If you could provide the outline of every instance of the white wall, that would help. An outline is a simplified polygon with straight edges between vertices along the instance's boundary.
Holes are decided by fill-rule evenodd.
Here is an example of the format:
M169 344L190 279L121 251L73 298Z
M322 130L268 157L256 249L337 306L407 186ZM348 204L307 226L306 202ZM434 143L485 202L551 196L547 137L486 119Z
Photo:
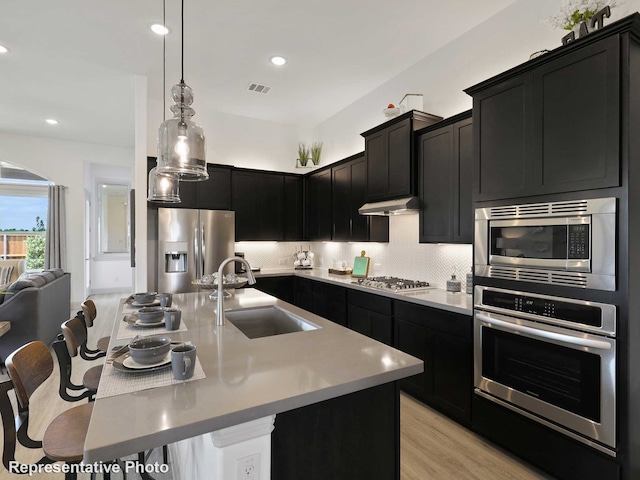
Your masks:
M295 171L295 163L297 156L298 134L297 129L292 126L242 116L240 111L237 115L220 112L207 106L197 103L197 92L193 106L196 112L193 120L205 130L207 163L225 164L241 167L277 171ZM162 120L162 104L149 100L148 107L147 156L157 156L157 132ZM172 114L168 112L166 118L171 118ZM167 102L167 110L172 105Z
M472 108L472 99L462 90L527 61L531 53L546 49L551 50L561 46L561 39L567 32L563 30L553 30L542 21L548 17L557 13L563 1L555 0L519 0L478 26L417 63L388 82L364 96L315 128L311 136L324 142L323 164L334 162L363 150L364 142L360 133L386 121L382 111L390 103L398 104L406 93L423 93L424 111L445 117L451 116ZM640 9L640 0L628 0L612 10L612 18L607 20L605 25Z
M68 254L67 271L71 273L71 304L78 306L84 298L84 256L83 252L85 173L88 164L95 163L111 165L130 165L133 160L133 150L126 148L25 136L0 133L0 159L16 164L57 184L67 186L66 195L66 209Z

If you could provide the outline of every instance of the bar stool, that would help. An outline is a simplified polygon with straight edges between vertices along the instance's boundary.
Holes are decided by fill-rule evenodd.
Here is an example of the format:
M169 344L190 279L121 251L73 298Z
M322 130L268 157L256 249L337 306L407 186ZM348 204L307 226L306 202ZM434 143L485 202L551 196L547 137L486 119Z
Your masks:
M82 344L86 344L86 331L83 320L79 317L75 317L66 321L61 325L62 333L67 350L67 353L70 358L77 357ZM97 391L98 386L104 365L99 365L88 369L83 376L82 386L91 392L90 401L92 397ZM69 373L71 371L69 367Z
M31 395L50 377L53 370L53 360L48 348L43 342L33 341L21 347L9 355L5 362L10 379L0 384L0 409L4 429L3 465L9 470L10 462L15 462L16 439L26 448L42 448L45 455L37 464L45 464L61 461L69 464L82 462L85 439L94 403L87 403L72 408L56 416L46 428L42 441L32 440L28 434L28 427ZM17 400L18 412L14 423L14 410L8 395L10 389L14 389ZM67 472L64 479L71 480L76 478L76 473ZM105 472L105 478L109 478Z
M93 360L105 356L108 348L110 337L106 336L99 339L96 345L98 349L89 349L86 344L86 338L84 343L80 345L80 356L86 360ZM88 339L88 329L92 327L97 316L97 309L94 302L88 298L81 304L82 312L81 316L84 322Z

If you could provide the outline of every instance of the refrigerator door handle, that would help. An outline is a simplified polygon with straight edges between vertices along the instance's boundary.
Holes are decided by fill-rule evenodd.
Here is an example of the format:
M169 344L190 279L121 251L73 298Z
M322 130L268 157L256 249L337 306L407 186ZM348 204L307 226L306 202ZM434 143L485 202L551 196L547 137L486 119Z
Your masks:
M206 274L205 270L204 272L205 266L206 247L205 240L205 226L203 221L200 224L200 256L201 276Z
M199 235L198 229L198 225L196 222L196 227L193 232L194 252L194 265L195 279L198 280L201 276L199 269L200 262L199 261L200 256Z

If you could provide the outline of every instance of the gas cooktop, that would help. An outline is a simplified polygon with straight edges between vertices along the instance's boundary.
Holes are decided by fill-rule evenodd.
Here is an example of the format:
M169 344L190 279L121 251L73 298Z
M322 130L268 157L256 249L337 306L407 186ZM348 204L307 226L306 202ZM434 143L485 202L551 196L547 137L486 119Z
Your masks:
M394 292L401 292L425 290L436 288L425 281L418 281L388 276L380 276L374 277L362 278L352 282L354 284Z

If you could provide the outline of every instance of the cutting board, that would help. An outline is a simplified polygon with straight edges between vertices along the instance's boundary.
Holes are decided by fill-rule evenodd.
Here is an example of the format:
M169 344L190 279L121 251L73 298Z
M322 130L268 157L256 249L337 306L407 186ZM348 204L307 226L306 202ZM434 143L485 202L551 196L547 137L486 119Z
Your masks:
M352 271L352 277L365 277L368 275L368 271L370 262L370 258L365 256L367 252L363 250L360 257L355 257L354 261L354 265Z

